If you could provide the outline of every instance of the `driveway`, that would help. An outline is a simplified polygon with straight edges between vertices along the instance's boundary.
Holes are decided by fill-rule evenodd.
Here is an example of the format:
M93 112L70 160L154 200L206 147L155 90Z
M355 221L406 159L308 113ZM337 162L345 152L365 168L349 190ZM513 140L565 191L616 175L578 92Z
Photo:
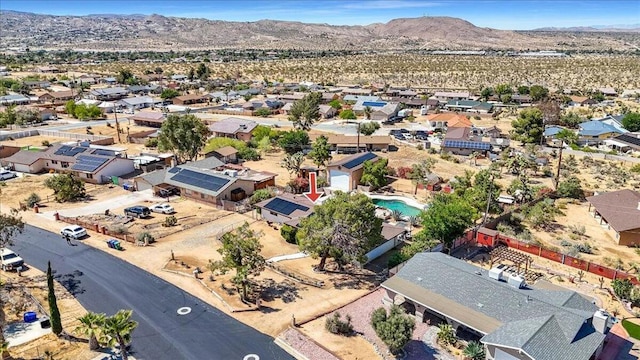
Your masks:
M75 208L65 209L57 211L60 215L68 217L82 216L87 215L103 213L108 209L127 206L141 203L145 201L157 199L153 195L152 190L143 190L145 191L131 192L124 195L117 196L103 201L89 203L85 206ZM48 219L52 219L56 211L46 211L38 214Z
M170 360L179 359L203 359L240 360L251 354L259 356L250 358L264 360L292 359L292 357L277 346L271 338L236 320L177 287L130 264L109 254L75 241L76 246L68 246L57 234L27 225L23 233L17 237L14 248L25 260L28 265L44 271L49 260L58 280L89 311L112 314L121 309L132 309L134 319L140 324L134 332L131 353L138 359ZM191 311L184 315L178 315L177 310L187 306Z

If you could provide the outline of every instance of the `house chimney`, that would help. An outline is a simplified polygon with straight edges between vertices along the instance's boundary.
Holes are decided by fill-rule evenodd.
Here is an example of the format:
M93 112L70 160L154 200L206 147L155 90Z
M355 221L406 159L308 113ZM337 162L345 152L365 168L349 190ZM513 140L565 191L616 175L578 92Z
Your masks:
M604 334L607 332L608 328L609 314L604 309L600 309L594 313L592 320L592 324L594 328L597 332Z

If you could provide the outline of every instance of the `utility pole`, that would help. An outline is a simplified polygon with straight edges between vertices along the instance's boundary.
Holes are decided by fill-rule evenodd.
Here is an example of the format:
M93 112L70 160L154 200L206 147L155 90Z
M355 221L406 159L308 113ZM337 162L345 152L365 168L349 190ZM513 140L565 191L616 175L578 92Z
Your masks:
M558 166L556 174L554 187L557 192L560 177L561 167L562 156L564 145L564 141L562 140L561 144L558 159Z
M360 151L360 122L357 122L357 151L355 152L359 153Z
M487 220L490 207L492 198L493 186L494 181L494 177L493 172L490 177L490 186L487 200L487 204L485 213L483 218L482 225L484 225L485 224Z
M117 106L114 102L114 112L116 129L117 133L117 137L118 143L121 143L120 130L119 124L117 116Z

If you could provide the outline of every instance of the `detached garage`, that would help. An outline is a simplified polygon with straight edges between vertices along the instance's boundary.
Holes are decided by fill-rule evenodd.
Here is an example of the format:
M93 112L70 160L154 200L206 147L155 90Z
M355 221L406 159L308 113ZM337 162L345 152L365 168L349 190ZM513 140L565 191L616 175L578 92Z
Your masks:
M363 166L366 161L376 162L379 158L375 153L368 152L352 155L341 160L330 163L327 167L329 178L330 188L333 190L338 190L348 192L356 189L359 183L363 173Z

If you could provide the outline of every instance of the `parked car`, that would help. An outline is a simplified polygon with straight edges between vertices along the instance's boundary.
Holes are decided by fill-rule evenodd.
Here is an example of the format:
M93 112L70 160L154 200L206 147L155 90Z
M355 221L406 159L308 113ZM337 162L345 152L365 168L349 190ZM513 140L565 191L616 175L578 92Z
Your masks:
M166 203L160 203L162 204L157 204L150 207L150 210L153 212L167 214L171 214L175 212L174 208L170 205Z
M78 239L83 237L87 235L87 231L84 228L77 225L72 225L64 227L61 231L61 235L64 236L66 235L75 239Z
M180 195L180 189L179 189L175 187L167 187L169 188L165 188L159 189L155 194L161 197L167 197L175 195Z
M7 248L2 248L2 250L0 253L0 261L1 267L3 271L15 270L23 266L24 260L17 254L13 251Z
M0 180L6 180L17 177L17 175L16 173L5 169L1 169L0 172Z
M126 216L130 216L140 218L144 218L150 216L151 212L149 208L145 206L132 206L134 207L129 207L124 209L124 213Z

